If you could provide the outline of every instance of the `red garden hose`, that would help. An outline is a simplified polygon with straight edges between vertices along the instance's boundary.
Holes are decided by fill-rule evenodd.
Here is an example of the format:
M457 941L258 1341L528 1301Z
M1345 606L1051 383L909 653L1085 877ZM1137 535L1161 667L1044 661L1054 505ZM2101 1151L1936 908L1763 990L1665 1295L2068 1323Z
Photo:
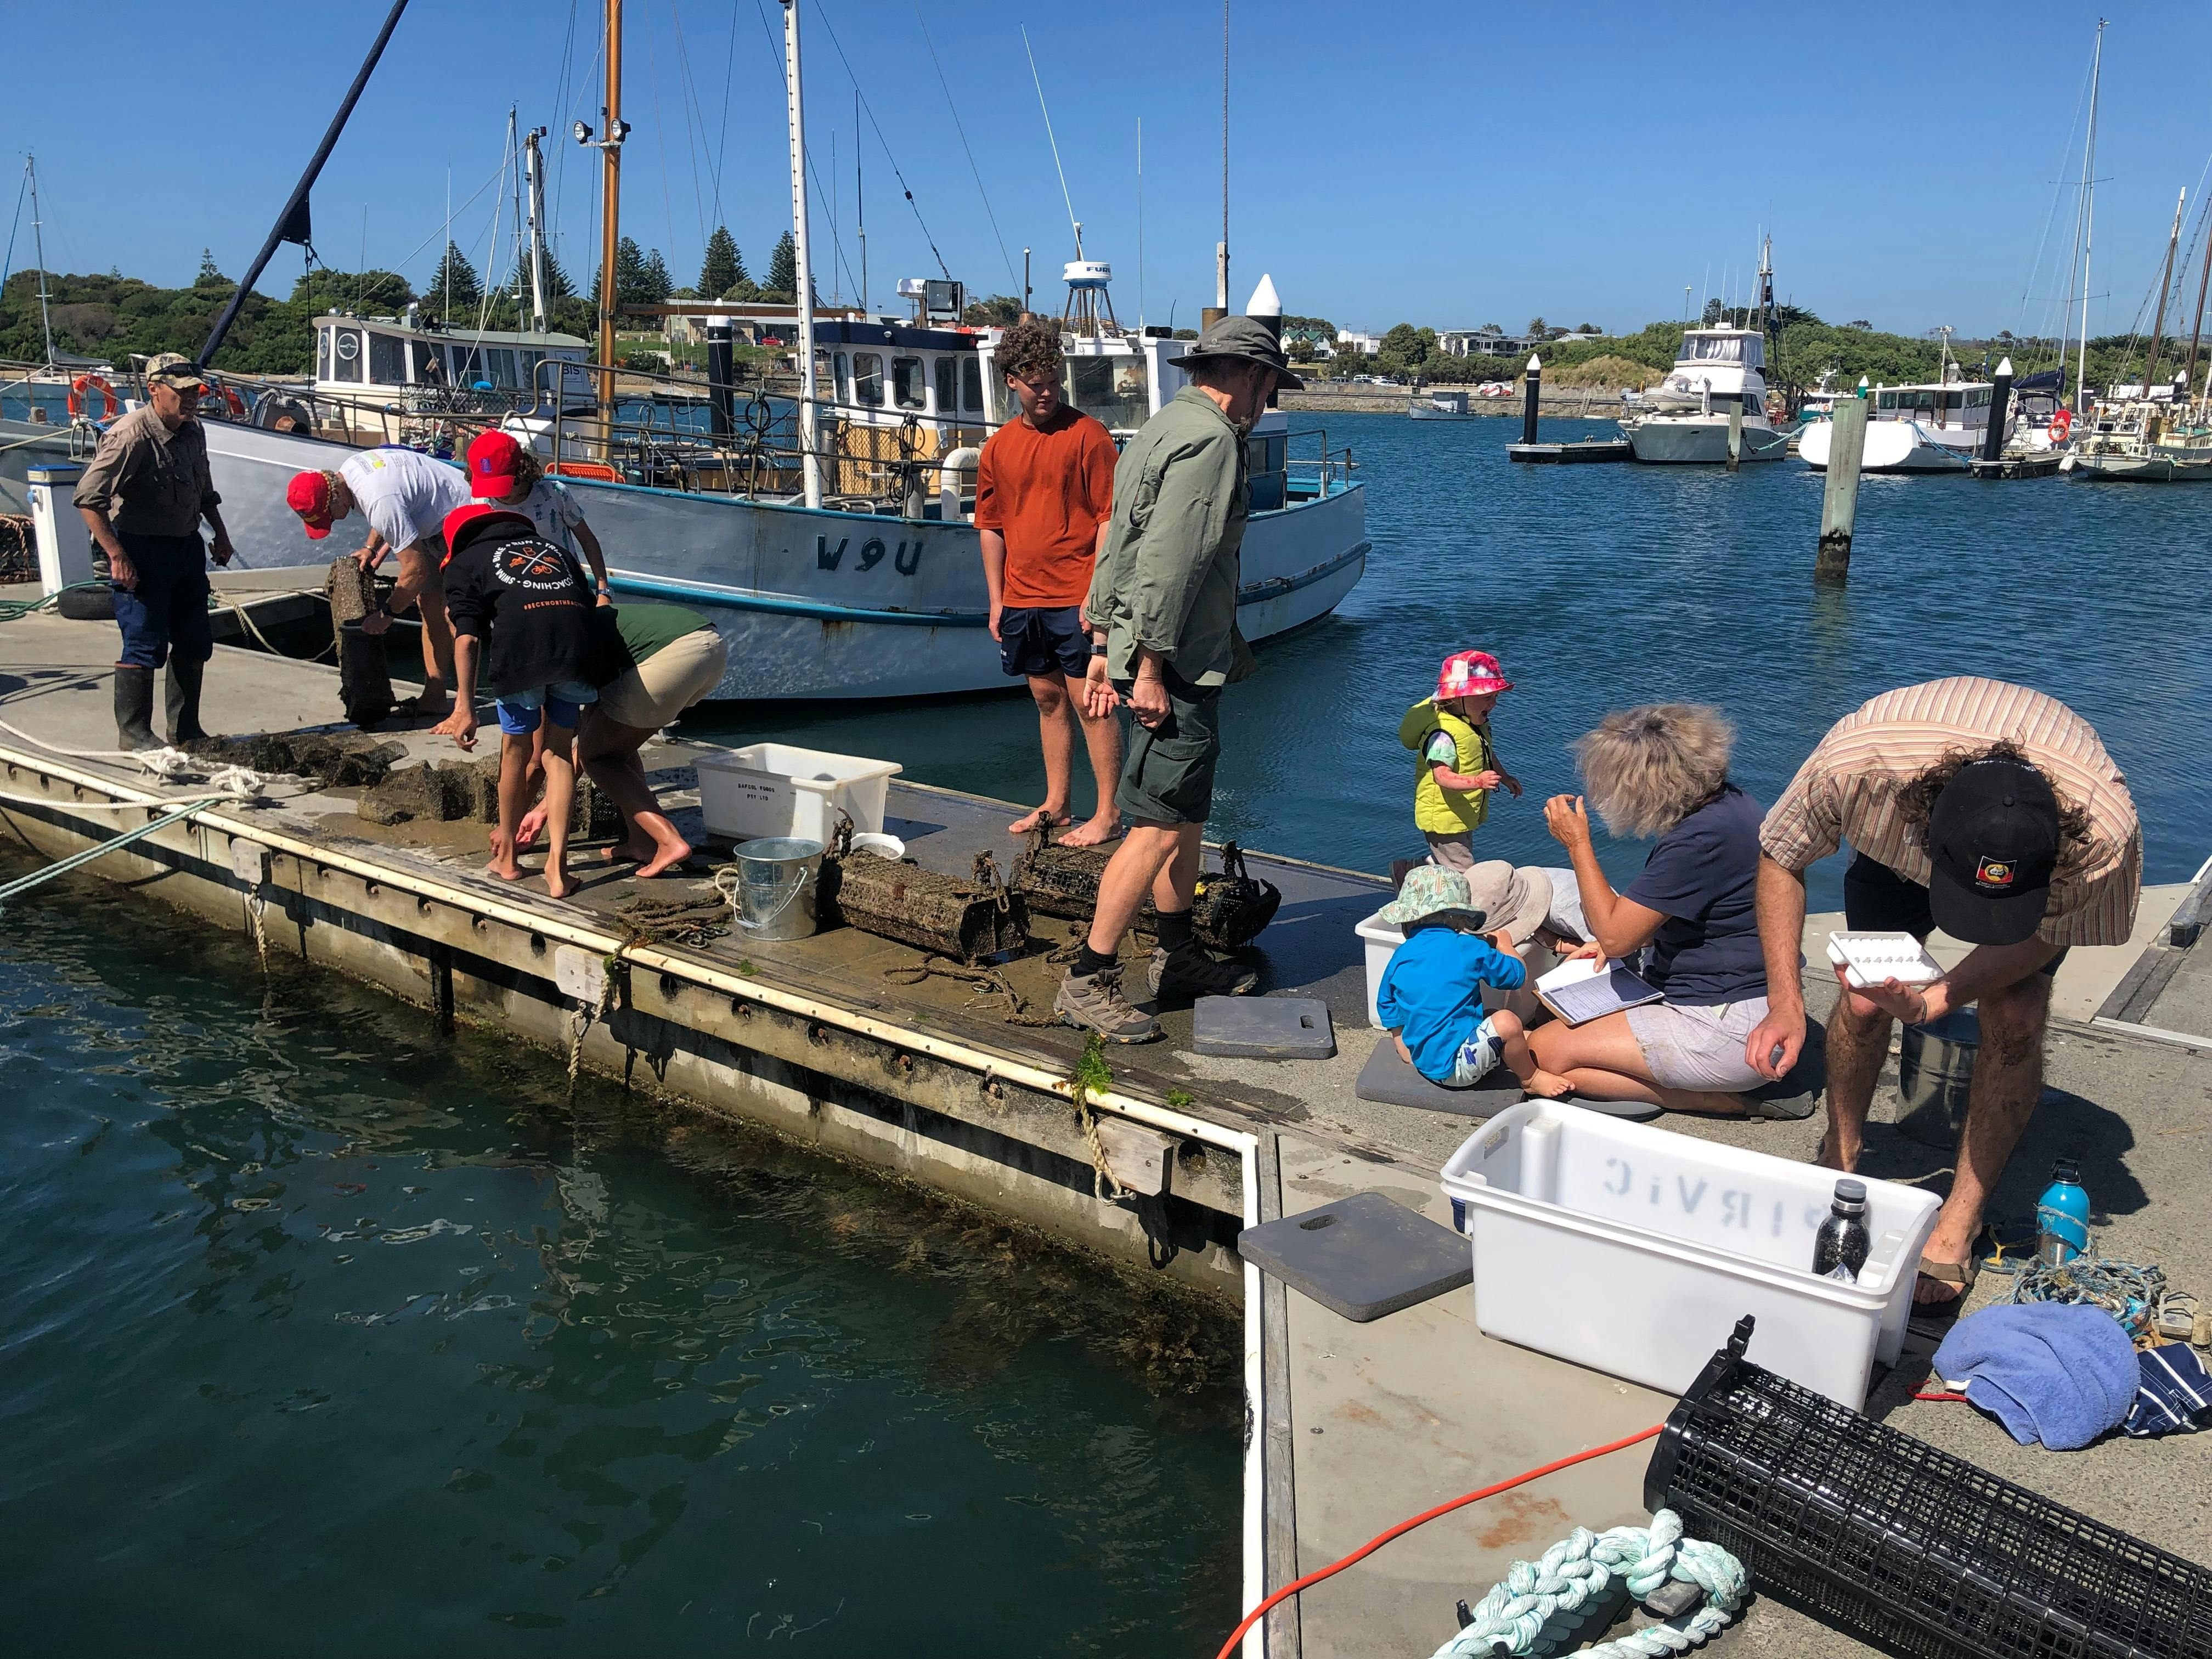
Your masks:
M1221 1649L1216 1659L1229 1659L1249 1628L1279 1602L1353 1565L1395 1539L1433 1519L1478 1500L1498 1495L1540 1477L1654 1438L1661 1433L1663 1425L1656 1425L1626 1437L1567 1456L1445 1502L1386 1530L1344 1558L1300 1578L1271 1594L1242 1620Z

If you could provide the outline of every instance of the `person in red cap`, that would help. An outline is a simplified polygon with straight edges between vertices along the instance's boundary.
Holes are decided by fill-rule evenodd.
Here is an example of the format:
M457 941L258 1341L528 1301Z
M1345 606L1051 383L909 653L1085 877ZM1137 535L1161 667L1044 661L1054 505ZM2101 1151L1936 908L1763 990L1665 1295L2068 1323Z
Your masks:
M364 568L374 569L390 548L399 552L399 576L391 596L362 620L364 633L378 636L411 606L419 610L425 686L408 713L442 715L453 676L453 643L438 576L445 551L441 526L446 515L471 501L468 481L458 469L413 449L387 446L349 456L335 469L297 473L288 488L288 503L304 522L308 538L320 540L358 507L368 521L371 534L356 556Z
M544 772L548 853L544 870L547 889L557 899L574 890L567 870L567 846L574 793L572 744L581 709L599 697L592 679L604 653L593 624L594 593L573 554L539 536L527 515L495 505L471 502L448 514L441 526L448 553L444 573L444 599L457 633L457 696L453 715L434 729L472 749L477 725L474 695L479 668L495 698L501 736L498 825L492 837L491 873L511 881L525 873L516 860L516 837L533 785L533 752Z
M1418 756L1414 817L1429 846L1429 862L1463 872L1474 867L1473 832L1486 820L1491 793L1502 786L1517 799L1522 784L1498 763L1489 726L1489 715L1500 694L1513 688L1496 657L1486 652L1467 649L1443 659L1434 695L1409 708L1401 726L1400 740Z
M470 443L466 453L470 485L477 501L503 506L529 516L541 538L574 553L580 551L591 568L599 605L611 604L611 588L602 548L565 483L545 477L541 460L506 431L493 429L482 432Z

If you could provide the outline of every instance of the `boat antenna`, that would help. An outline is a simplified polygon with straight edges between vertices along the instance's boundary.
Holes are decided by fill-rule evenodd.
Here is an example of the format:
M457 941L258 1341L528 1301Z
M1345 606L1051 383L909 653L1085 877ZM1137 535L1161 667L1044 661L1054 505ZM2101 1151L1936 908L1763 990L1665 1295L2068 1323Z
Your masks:
M50 368L55 363L49 314L47 279L43 251L42 228L33 157L26 153L27 182L31 199L35 254L39 269L39 295L46 365Z
M1138 279L1139 295L1139 332L1141 336L1146 319L1144 239L1142 137L1142 121L1139 116L1136 123L1136 179ZM2208 272L2212 272L2212 241L2208 241ZM2200 294L2199 309L2201 317L2203 297Z
M1230 0L1223 0L1222 142L1222 237L1217 249L1217 312L1225 317L1228 310L1228 279L1230 258Z
M856 86L854 96L856 136L855 143L855 201L856 228L860 261L860 309L865 316L868 309L868 272L865 225L865 210L863 161L864 146L860 131L860 96Z
M198 356L197 365L204 368L218 349L249 293L281 243L291 240L313 253L309 195L321 169L335 145L408 3L408 0L394 0L383 25L320 143L259 252L234 290Z
M2088 314L2091 260L2094 226L2094 170L2096 141L2101 60L2101 42L2106 20L2099 18L2093 56L2088 118L2082 171L2081 295L2081 321L2077 360L2076 414L2087 412L2086 355L2089 324Z
M1048 133L1048 137L1071 224L1076 240L1079 258L1080 258L1080 231L1076 221L1067 185L1041 82L1024 23L1021 27L1021 33Z

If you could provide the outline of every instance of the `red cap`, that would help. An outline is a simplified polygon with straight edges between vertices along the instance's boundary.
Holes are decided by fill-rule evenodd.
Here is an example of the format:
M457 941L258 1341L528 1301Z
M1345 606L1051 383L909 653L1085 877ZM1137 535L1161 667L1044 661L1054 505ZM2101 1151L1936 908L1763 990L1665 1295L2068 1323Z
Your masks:
M288 506L304 520L307 536L312 539L320 539L329 535L332 520L331 490L329 474L319 471L301 471L293 477L287 489Z
M528 516L512 508L491 503L472 502L450 511L442 521L441 529L449 557L471 528L487 520L494 518L514 521L525 530L534 531L535 526Z
M1440 701L1469 696L1501 692L1512 690L1512 683L1505 678L1498 660L1490 653L1474 649L1454 653L1441 665L1435 697Z
M494 429L483 432L470 443L465 455L473 492L478 498L504 498L514 490L520 467L521 446L507 432Z

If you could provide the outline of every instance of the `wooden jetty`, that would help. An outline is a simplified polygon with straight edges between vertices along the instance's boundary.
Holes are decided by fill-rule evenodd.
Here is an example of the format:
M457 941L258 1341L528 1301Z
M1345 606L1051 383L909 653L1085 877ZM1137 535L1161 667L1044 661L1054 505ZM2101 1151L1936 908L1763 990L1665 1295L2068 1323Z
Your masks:
M1626 439L1589 439L1574 441L1524 442L1507 445L1508 458L1513 461L1541 464L1564 464L1626 462L1632 458L1631 446Z
M1249 1419L1241 1523L1243 1607L1440 1500L1659 1420L1666 1396L1480 1335L1464 1289L1363 1326L1330 1314L1237 1256L1241 1229L1358 1191L1375 1191L1445 1221L1437 1171L1471 1128L1467 1118L1360 1101L1352 1085L1373 1045L1357 924L1385 899L1381 878L1254 854L1250 867L1284 890L1283 909L1257 945L1264 992L1322 998L1332 1012L1340 1053L1328 1061L1224 1060L1193 1052L1188 1011L1167 1013L1165 1042L1111 1053L1112 1085L1078 1103L1074 1030L1010 1022L1014 999L969 981L923 974L921 951L846 928L785 944L658 938L629 902L700 896L704 882L637 882L581 850L574 899L486 875L480 823L368 823L351 790L331 788L179 810L196 784L155 781L131 764L60 753L110 747L112 627L41 614L1 627L0 832L21 870L178 815L88 872L265 945L270 973L335 969L422 1008L426 1045L464 1021L485 1025L602 1073L770 1130L1085 1246L1124 1271L1174 1283L1242 1324ZM2068 1109L2039 1112L1998 1196L2001 1211L2025 1211L2056 1150L2082 1157L2115 1253L2162 1261L2176 1284L2212 1291L2212 1231L2174 1218L2203 1213L2203 1126L2212 1118L2212 950L2198 942L2204 893L2188 884L2146 891L2135 950L2074 951L2058 976L2050 1079ZM1245 1640L1246 1659L1428 1652L1453 1632L1452 1608L1568 1532L1643 1520L1641 1447L1449 1516L1272 1613ZM2200 1493L2212 1487L2212 1436L2103 1445L2062 1460L2017 1447L1966 1408L1915 1402L1902 1366L1869 1405L1887 1420L2172 1551L2202 1557ZM326 730L338 707L335 670L222 646L207 672L207 723L228 732ZM981 849L1012 866L1011 805L952 791L898 784L886 823L925 867L963 876ZM1804 1613L1762 1598L1722 1646L1785 1656L1867 1653ZM1668 1128L1805 1158L1819 1139L1819 1117L1800 1122L1670 1120ZM697 836L693 750L668 745L644 757L665 809ZM1949 1161L1875 1123L1869 1172L1919 1178ZM1004 969L1012 995L1042 1011L1062 968L1040 951ZM447 739L392 732L410 761L456 757ZM1048 946L1073 925L1039 923Z

